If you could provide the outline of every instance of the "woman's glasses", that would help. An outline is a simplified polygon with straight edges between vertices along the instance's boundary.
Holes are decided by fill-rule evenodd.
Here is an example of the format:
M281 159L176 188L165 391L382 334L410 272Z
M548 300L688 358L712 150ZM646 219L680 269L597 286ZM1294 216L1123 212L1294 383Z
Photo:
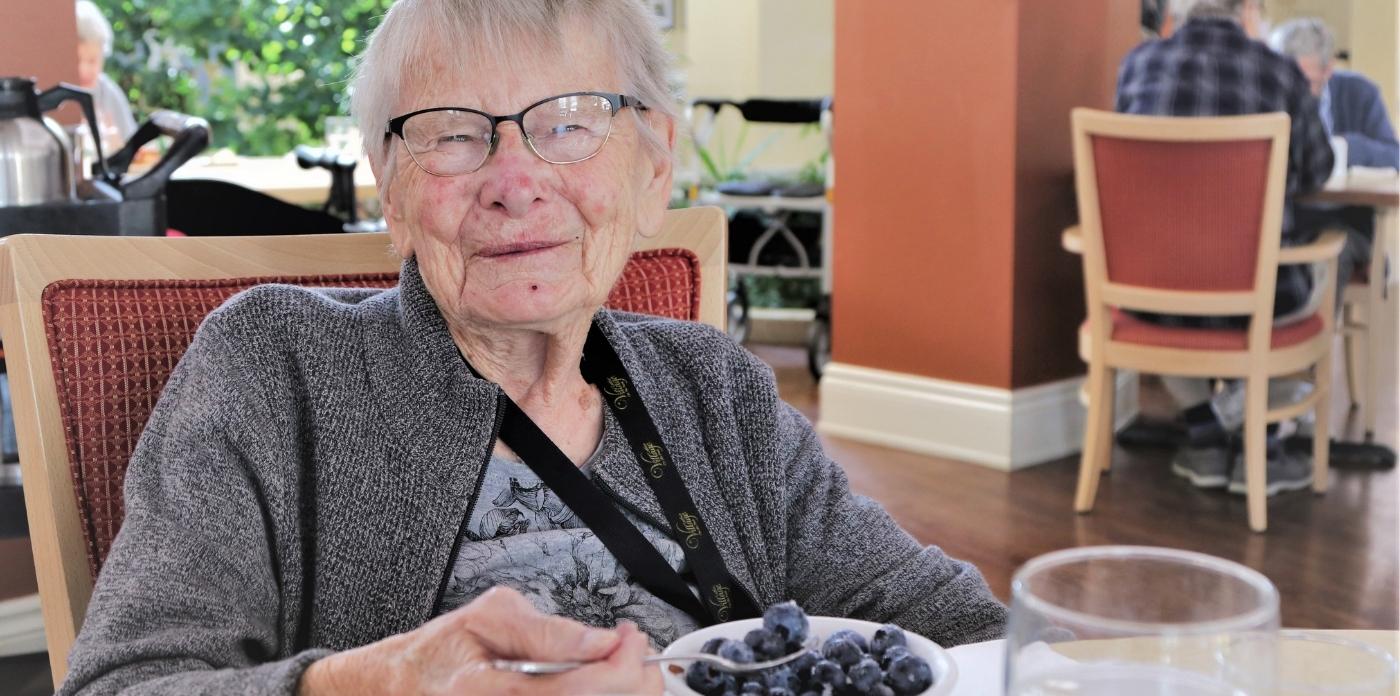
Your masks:
M623 107L647 108L634 97L604 92L577 92L546 98L515 114L498 116L467 108L439 107L421 110L395 117L388 122L385 136L396 135L402 139L415 163L431 175L452 176L474 172L484 165L498 144L500 123L508 121L517 123L531 151L543 160L555 164L569 164L589 159L599 152L608 139L614 115Z

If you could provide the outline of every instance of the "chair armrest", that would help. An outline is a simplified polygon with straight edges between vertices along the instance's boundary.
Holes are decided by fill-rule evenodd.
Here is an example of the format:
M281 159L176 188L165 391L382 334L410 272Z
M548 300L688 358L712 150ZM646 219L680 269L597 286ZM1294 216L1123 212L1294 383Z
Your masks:
M1061 245L1066 251L1077 254L1083 254L1083 239L1078 225L1074 225L1067 228L1062 232Z
M1323 232L1315 242L1300 246L1281 248L1278 259L1279 265L1290 265L1319 262L1325 261L1337 257L1345 244L1346 236L1344 232L1329 230Z

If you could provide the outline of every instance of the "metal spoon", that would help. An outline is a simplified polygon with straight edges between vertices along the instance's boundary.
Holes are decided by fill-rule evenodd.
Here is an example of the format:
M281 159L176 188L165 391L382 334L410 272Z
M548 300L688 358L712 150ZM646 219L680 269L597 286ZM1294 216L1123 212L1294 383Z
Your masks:
M782 657L761 662L739 663L711 654L704 653L680 655L654 655L646 657L643 662L647 664L670 662L706 661L720 671L730 673L740 673L760 671L780 666L793 661L802 656L807 650L803 649ZM491 665L495 670L534 675L545 675L566 672L592 663L575 661L553 662L514 660L492 660Z

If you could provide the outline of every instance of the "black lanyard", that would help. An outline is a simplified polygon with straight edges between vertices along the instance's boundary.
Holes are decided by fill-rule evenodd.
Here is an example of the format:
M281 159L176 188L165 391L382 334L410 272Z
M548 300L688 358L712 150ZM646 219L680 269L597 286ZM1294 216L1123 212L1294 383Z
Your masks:
M702 625L760 616L755 603L727 570L713 539L676 468L657 429L624 366L596 323L587 337L581 371L584 378L598 388L623 429L646 479L654 492L696 578L703 601L697 600L685 580L647 539L567 457L507 395L505 411L498 437L579 517L637 582L657 597L686 612Z

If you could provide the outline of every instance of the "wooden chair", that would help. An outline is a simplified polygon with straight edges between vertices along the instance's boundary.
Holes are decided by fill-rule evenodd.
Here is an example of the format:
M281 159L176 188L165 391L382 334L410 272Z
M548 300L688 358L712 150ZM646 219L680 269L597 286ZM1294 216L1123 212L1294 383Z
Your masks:
M201 238L152 238L81 236L16 235L0 240L0 332L5 340L31 538L51 668L55 685L64 679L67 655L81 626L95 580L123 518L122 485L128 460L163 386L204 316L236 292L263 282L288 282L310 286L389 287L397 283L400 264L384 234ZM641 242L609 299L609 307L705 322L724 330L726 283L726 216L716 207L668 211L661 234Z
M1290 121L1286 114L1209 118L1147 117L1074 109L1072 126L1080 225L1065 231L1064 247L1082 254L1088 317L1079 334L1079 354L1088 364L1089 411L1075 504L1078 513L1092 510L1100 473L1108 468L1111 456L1114 372L1119 369L1190 377L1243 379L1246 385L1245 472L1249 526L1256 531L1266 530L1266 425L1316 409L1313 487L1318 494L1326 490L1333 312L1336 260L1345 236L1331 231L1311 245L1279 249ZM1317 314L1287 326L1272 326L1277 265L1327 262L1324 296ZM1249 316L1248 330L1174 328L1153 324L1129 314L1128 310L1174 315ZM1267 380L1311 370L1315 389L1305 401L1273 410L1268 409Z

